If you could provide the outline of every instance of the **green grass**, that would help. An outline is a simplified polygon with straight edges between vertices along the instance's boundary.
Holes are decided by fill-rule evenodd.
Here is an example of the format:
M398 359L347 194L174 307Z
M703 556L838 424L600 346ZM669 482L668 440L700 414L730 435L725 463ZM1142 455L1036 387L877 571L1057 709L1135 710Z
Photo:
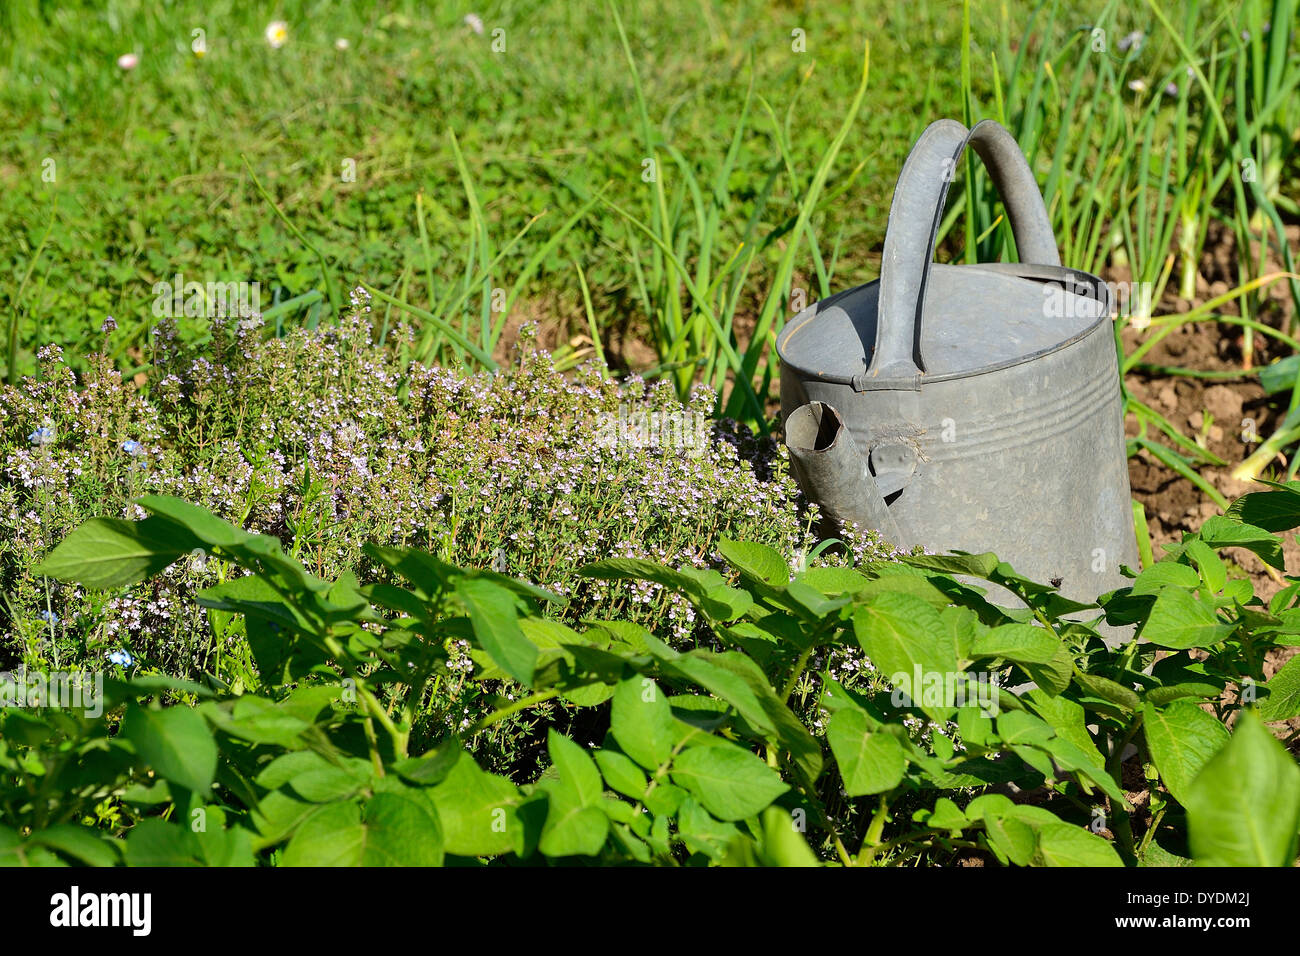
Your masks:
M129 334L118 337L119 363L128 368L150 320L151 284L180 272L198 281L259 280L265 302L321 289L335 308L347 287L362 281L468 329L478 344L501 316L483 314L492 287L514 292L513 313L587 324L573 262L581 263L600 325L631 323L649 333L650 317L635 274L651 245L605 203L589 209L536 263L531 260L596 193L648 223L690 175L708 184L732 141L751 86L755 99L724 183L707 252L726 260L748 235L761 241L790 218L855 96L865 41L875 48L871 89L824 191L849 190L813 212L811 230L845 281L869 278L898 164L927 118L957 111L960 19L948 3L849 4L811 10L755 3L643 3L622 12L646 107L643 118L619 33L603 4L515 3L480 5L280 3L277 7L181 0L164 12L147 2L46 5L15 0L0 13L0 134L11 147L0 164L0 211L11 228L1 253L0 299L7 316L21 313L16 369L33 369L35 346L53 340L80 352L96 346L102 316L112 314ZM744 311L757 313L790 235L761 244L743 285L730 290ZM261 35L273 15L289 22L290 42L273 51ZM643 159L659 154L664 200L642 179ZM785 122L787 163L759 97ZM190 49L193 29L205 29L207 52L200 60ZM996 36L996 19L976 14L976 36ZM113 62L126 51L140 55L139 67L125 74ZM802 256L793 281L814 293ZM487 30L479 37L462 20L473 10ZM688 362L696 356L670 342L664 354ZM493 53L491 32L505 29L506 52ZM807 53L792 52L794 29L805 30ZM293 226L273 215L254 176ZM694 234L681 252L691 259L701 252ZM356 162L356 182L341 179L348 160ZM512 246L510 239L539 214L528 234ZM49 243L34 256L53 215ZM56 181L41 179L51 159Z

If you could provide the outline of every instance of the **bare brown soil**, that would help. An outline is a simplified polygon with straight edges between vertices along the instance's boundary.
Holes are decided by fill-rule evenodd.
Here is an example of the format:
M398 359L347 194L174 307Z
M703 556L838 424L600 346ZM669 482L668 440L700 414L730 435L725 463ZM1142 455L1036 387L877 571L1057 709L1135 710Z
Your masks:
M1256 442L1269 436L1284 417L1286 395L1269 398L1246 367L1241 329L1214 322L1193 322L1178 328L1146 354L1143 364L1207 372L1238 373L1236 378L1215 380L1134 370L1125 380L1131 395L1165 417L1177 429L1226 463L1199 469L1201 474L1229 501L1261 486L1232 479L1230 472L1258 447ZM1220 510L1201 490L1143 450L1130 460L1130 480L1134 498L1145 506L1155 554L1162 553L1161 545L1177 541ZM1177 275L1172 277L1157 312L1166 315L1183 313L1227 292L1235 278L1234 236L1226 229L1212 228L1196 282L1197 296L1189 301L1177 297ZM1238 549L1228 554L1254 581L1257 594L1270 597L1282 585L1253 554ZM1291 320L1293 308L1285 282L1270 286L1260 319L1279 329ZM1258 367L1285 353L1275 340L1255 334L1252 365ZM1126 355L1153 333L1129 328L1122 334ZM1300 569L1300 548L1289 535L1283 548L1288 569ZM1130 415L1124 424L1130 438L1138 433L1138 422ZM1105 277L1121 281L1129 277L1123 269L1114 269ZM1235 301L1218 309L1224 315L1239 315ZM1288 227L1288 238L1293 244L1300 240L1300 227ZM1150 429L1147 436L1170 446L1169 438ZM1283 470L1288 462L1279 455L1272 467ZM1282 268L1270 255L1269 270Z

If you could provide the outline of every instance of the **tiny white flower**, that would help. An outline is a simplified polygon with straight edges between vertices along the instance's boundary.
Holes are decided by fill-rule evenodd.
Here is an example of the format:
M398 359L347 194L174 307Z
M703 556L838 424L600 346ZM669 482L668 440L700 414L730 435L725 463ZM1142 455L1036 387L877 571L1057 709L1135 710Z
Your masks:
M349 39L341 37L334 40L334 45L337 50L343 51L348 49L350 45Z
M476 13L468 13L464 18L464 22L475 34L482 35L484 32L484 25L482 20Z
M1135 92L1145 92L1148 86L1145 80L1139 78L1129 81L1127 85L1128 89Z
M133 53L126 53L117 58L116 63L119 68L124 71L129 71L134 69L139 63L139 58L137 54Z
M265 30L265 37L267 42L272 48L277 49L281 48L287 41L288 37L288 27L286 22L277 20L268 24Z

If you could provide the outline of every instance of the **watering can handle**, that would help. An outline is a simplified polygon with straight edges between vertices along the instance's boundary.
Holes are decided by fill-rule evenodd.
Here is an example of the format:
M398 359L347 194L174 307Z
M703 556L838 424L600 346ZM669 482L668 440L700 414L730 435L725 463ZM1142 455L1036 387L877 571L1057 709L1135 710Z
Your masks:
M1015 139L998 123L984 119L969 131L958 121L945 119L931 124L921 135L905 162L895 190L889 215L880 274L876 345L867 374L857 378L861 388L918 388L921 372L914 359L917 328L922 316L928 278L948 187L967 144L973 146L990 173L1005 206L1022 263L1061 265L1053 231L1036 181Z

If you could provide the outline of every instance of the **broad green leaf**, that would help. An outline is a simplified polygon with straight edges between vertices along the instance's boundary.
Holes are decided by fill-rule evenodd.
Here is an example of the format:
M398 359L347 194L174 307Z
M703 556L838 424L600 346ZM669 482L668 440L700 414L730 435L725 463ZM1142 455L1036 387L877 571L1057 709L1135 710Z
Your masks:
M136 752L159 776L194 792L204 798L211 786L216 772L218 749L207 723L198 712L182 704L156 710L133 705L128 707L121 729L122 736L131 742Z
M718 549L729 564L744 574L772 588L784 588L790 579L790 567L778 552L762 544L751 542L740 542L723 538L718 541Z
M844 707L834 713L827 724L826 735L838 765L846 792L851 796L880 793L891 790L900 783L906 771L907 761L906 752L898 739L888 732L872 733L869 728L867 715L857 707Z
M1060 694L1068 688L1075 668L1075 661L1063 643L1058 642L1055 652L1051 659L1045 662L1017 662L1018 666L1047 694Z
M738 666L725 667L719 655L702 649L687 652L666 665L672 672L689 679L735 708L741 717L761 735L775 735L776 727L760 699L759 693L772 693L765 677L758 692Z
M1186 553L1196 563L1201 579L1212 593L1220 593L1227 583L1227 571L1222 561L1213 549L1200 540L1194 538L1187 543Z
M330 589L330 583L306 571L300 562L286 555L279 540L269 535L250 533L220 518L203 508L176 497L148 494L138 499L138 503L154 516L170 523L181 540L197 539L197 543L221 549L245 567L262 568L279 577L295 589L319 595ZM305 592L299 599L308 599Z
M668 760L671 755L675 740L674 719L668 699L652 679L634 676L621 681L616 688L612 701L610 730L621 750L647 770L655 771Z
M117 865L122 861L118 851L121 844L114 841L101 831L69 823L51 826L45 829L35 830L28 839L29 843L46 847L89 866L104 867Z
M1161 708L1148 703L1143 705L1143 727L1150 754L1169 792L1180 802L1184 802L1191 782L1229 739L1229 732L1219 720L1191 701L1176 701Z
M983 713L979 707L968 705L957 709L957 722L962 741L968 746L993 748L997 743L997 736L995 732L991 715L996 715L990 707L990 714Z
M1258 711L1261 718L1266 721L1277 721L1286 720L1300 713L1300 656L1294 656L1264 685L1270 693L1259 700Z
M300 798L313 803L324 803L342 800L355 794L370 781L370 774L360 775L354 769L330 766L306 771L296 775L289 780L288 785Z
M875 574L857 594L859 598L867 601L885 593L907 594L924 601L937 610L942 610L952 604L952 597L936 586L928 575L920 570L903 565L890 565L872 569Z
M243 544L254 535L222 519L203 507L174 496L147 494L137 500L139 505L161 520L183 529L206 545L224 548L232 548Z
M443 859L442 837L438 816L423 791L377 793L363 806L355 801L325 805L301 825L285 849L282 862L286 866L441 866Z
M1300 496L1292 491L1278 491L1248 493L1234 501L1225 513L1224 517L1276 533L1300 527ZM1293 377L1288 389L1295 382Z
M709 814L697 800L688 797L682 802L677 819L677 828L686 845L687 850L692 853L701 853L719 862L725 854L730 843L741 834L735 823L720 821Z
M1001 714L997 719L997 731L1002 740L1008 744L1018 744L1028 746L1035 746L1043 744L1054 735L1052 728L1043 720L1023 711L1011 711Z
M1008 744L1009 749L1027 765L1047 780L1054 780L1058 775L1055 767L1046 750L1046 742L1037 742L1033 745L1017 744Z
M902 562L915 567L955 574L969 575L986 579L996 571L1000 562L994 553L987 552L979 554L909 555L899 557Z
M1080 749L1090 763L1104 769L1105 761L1087 728L1084 707L1064 696L1051 696L1038 689L1029 692L1028 697L1037 713L1052 727L1058 737L1068 741Z
M852 601L849 596L828 596L799 579L794 579L786 585L781 604L793 610L801 619L816 626Z
M1052 661L1061 647L1061 641L1043 627L1019 623L1012 623L993 628L979 635L973 644L972 655L977 658L1005 658L1014 662L1046 663Z
M706 589L698 579L649 560L625 558L612 558L579 568L577 573L581 576L607 580L645 580L660 584L664 587L681 593L698 606L704 604L706 597Z
M818 867L822 865L802 835L802 826L790 812L782 807L772 806L763 812L757 832L759 840L738 832L728 845L721 864L727 867ZM755 831L754 823L750 822L750 833Z
M644 797L648 782L645 774L637 764L622 753L614 750L602 749L594 751L593 756L607 785L612 789L634 800L640 800Z
M410 790L403 792L381 792L373 796L365 805L362 821L367 837L361 861L364 866L438 867L442 864L444 851L440 822L431 800L427 796L425 791Z
M219 807L205 808L204 829L197 831L182 823L171 823L156 817L145 818L129 831L125 844L125 860L129 867L168 867L191 866L222 867L246 867L254 865L250 833L241 827L227 827L226 815Z
M581 747L551 727L548 731L548 749L556 776L546 778L540 785L548 794L548 810L539 845L540 851L548 856L596 855L604 844L609 827L608 815L599 807L603 792L601 777L596 765Z
M0 867L39 866L58 866L63 863L55 854L44 848L23 841L18 832L0 824Z
M403 779L420 786L435 786L444 780L463 754L459 740L452 738L420 756L396 761L391 766Z
M445 852L462 856L495 856L511 852L523 843L522 825L515 811L521 800L517 787L505 778L483 771L467 753L457 760L443 782L429 791L444 835Z
M530 685L539 650L523 633L518 622L517 597L510 591L484 578L458 579L454 591L465 607L477 641L506 673L522 684Z
M847 568L831 566L818 566L809 569L798 576L799 580L826 595L853 594L859 593L870 585L870 580L857 571Z
M1158 705L1184 697L1218 698L1225 689L1226 683L1222 677L1212 674L1206 669L1205 662L1191 660L1188 652L1184 651L1167 657L1155 663L1150 673L1165 686L1147 689L1144 694L1145 701Z
M692 747L679 754L673 761L671 772L673 780L696 797L712 815L726 821L742 820L761 811L788 789L778 774L752 753L730 744L720 746Z
M950 799L945 797L940 797L935 803L933 810L923 809L914 812L913 821L934 829L948 831L962 830L971 824L965 813Z
M959 660L973 659L973 649L982 632L984 627L980 622L977 614L971 609L954 605L940 609L939 613L945 639L951 641L955 654Z
M958 670L955 650L951 639L945 639L939 614L933 607L918 598L907 595L886 593L877 597L856 612L853 619L854 631L860 645L890 685L904 692L934 720L947 719L953 701L926 702L926 688L936 684L945 687L955 680Z
M689 797L688 793L683 789L672 784L659 783L647 792L644 802L647 808L658 818L668 818L677 813L680 808Z
M1037 845L1031 860L1032 865L1055 867L1122 867L1123 863L1115 849L1108 841L1084 828L1062 822L1040 826L1037 831Z
M1215 699L1222 693L1222 688L1217 688L1211 684L1195 683L1167 685L1151 688L1143 694L1142 699L1147 703L1160 706L1176 700L1191 698L1200 699Z
M413 586L417 595L423 601L432 600L451 588L452 578L459 575L459 569L445 563L428 553L414 548L397 548L381 546L368 542L362 546L362 552L395 573Z
M1158 841L1153 839L1148 845L1139 860L1139 867L1187 867L1193 865L1193 861L1186 857L1177 855L1166 850Z
M1162 560L1141 572L1130 586L1132 595L1154 595L1168 586L1190 590L1196 588L1200 582L1197 572L1192 567L1169 560Z
M1242 547L1256 554L1262 561L1281 571L1285 570L1280 538L1261 528L1222 516L1212 516L1203 523L1198 533L1198 539L1215 548Z
M706 592L704 607L711 619L716 622L736 621L744 616L755 603L749 592L725 585L710 588Z
M110 589L135 583L160 572L179 557L201 545L197 539L187 536L172 523L161 518L151 517L138 522L112 518L92 518L82 523L58 544L43 561L32 569L34 573L67 582L75 582L91 588Z
M1141 629L1140 636L1160 646L1175 649L1210 646L1223 640L1231 630L1231 626L1220 621L1213 604L1208 601L1197 600L1196 593L1169 586L1159 593L1146 622Z
M139 821L129 832L125 842L125 857L128 867L162 867L199 866L193 835L189 829L178 824L168 822L156 816Z
M254 779L259 786L269 790L279 789L295 777L302 773L329 769L333 765L322 755L312 750L289 751L275 758L265 765Z
M782 749L789 753L795 767L802 773L805 783L811 787L822 771L822 747L799 719L774 692L768 678L755 662L742 653L729 651L710 655L706 658L715 666L739 676L752 693ZM757 726L753 720L746 716L752 726ZM724 698L735 706L739 706L729 698Z
M1140 705L1140 700L1136 692L1105 677L1077 670L1074 674L1074 680L1088 694L1117 705L1127 711L1135 711Z
M992 813L984 817L985 833L991 847L1000 857L1018 866L1028 866L1037 847L1037 838L1035 830L1030 824L1015 815L1004 815Z
M1184 789L1191 850L1198 864L1229 866L1291 866L1295 864L1297 835L1300 830L1300 768L1254 713L1248 709L1240 715L1230 739Z
M285 669L295 645L295 635L311 631L311 625L264 579L256 574L232 578L197 593L196 600L203 607L244 614L246 636L261 678L268 686L279 686L285 682Z
M1015 806L1014 802L1004 794L996 793L987 793L976 797L967 805L964 812L967 818L972 821L983 820L987 814L1003 814L1014 812Z
M817 867L821 864L805 839L800 823L784 808L773 806L765 810L761 817L763 839L761 853L764 862L771 866L788 867Z
M263 697L246 694L233 701L202 707L203 712L218 730L254 743L288 747L294 746L301 734L310 729L312 722Z

